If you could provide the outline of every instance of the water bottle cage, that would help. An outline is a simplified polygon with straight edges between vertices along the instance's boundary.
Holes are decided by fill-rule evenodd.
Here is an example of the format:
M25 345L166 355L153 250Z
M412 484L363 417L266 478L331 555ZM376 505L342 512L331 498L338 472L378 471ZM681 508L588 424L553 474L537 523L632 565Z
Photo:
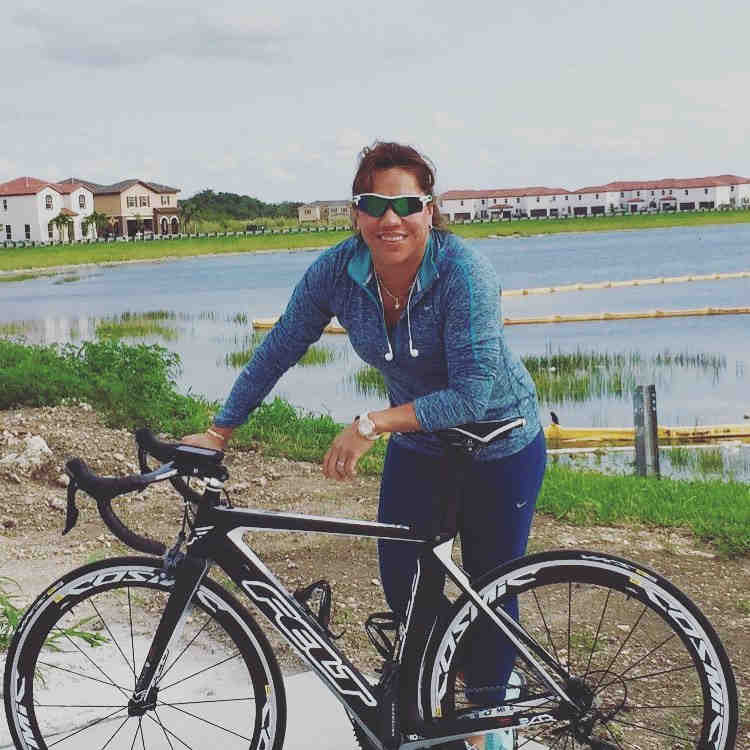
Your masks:
M293 596L318 623L330 638L335 640L340 638L345 633L334 634L330 629L330 624L332 605L332 593L330 584L326 580L322 579L304 587L300 587L295 590ZM317 611L311 603L316 594L318 596Z
M381 613L375 613L369 616L364 626L367 635L371 643L376 650L386 663L394 660L396 648L399 620L393 612L383 612Z

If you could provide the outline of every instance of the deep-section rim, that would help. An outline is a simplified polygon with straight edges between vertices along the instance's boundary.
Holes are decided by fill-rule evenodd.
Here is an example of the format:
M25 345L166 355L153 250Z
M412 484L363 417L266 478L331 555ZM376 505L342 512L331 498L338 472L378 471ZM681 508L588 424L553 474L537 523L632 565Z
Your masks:
M700 676L705 712L702 733L704 739L712 725L722 724L716 741L705 741L705 748L712 750L731 750L735 744L738 720L738 702L736 685L730 662L718 636L707 619L687 596L659 574L647 567L618 556L584 550L552 550L523 557L501 566L472 582L473 588L485 597L495 594L498 598L516 590L527 590L539 571L598 571L598 576L618 580L620 585L607 584L609 588L631 595L647 606L676 632L692 658L695 670ZM460 639L468 629L467 617L472 605L466 595L461 595L445 618L440 627L436 628L426 651L421 689L424 717L444 717L442 704L438 696L441 674L445 676L450 670ZM711 682L701 665L707 658L709 670L714 662L719 666L722 679L720 686L722 716L715 713L711 721L707 714L716 704L717 680ZM684 628L692 629L690 636ZM600 581L594 585L605 585Z
M163 575L162 560L148 557L117 557L90 563L65 574L43 591L26 611L17 628L7 655L4 678L5 712L15 746L23 750L35 750L48 745L40 733L34 711L28 712L27 706L17 700L18 689L26 690L27 671L35 669L40 652L39 645L70 607L61 606L60 592L74 585L81 586L107 571L118 574L113 580L75 595L70 601L77 604L87 600L93 591L97 593L119 588L146 588L167 592L175 580ZM224 629L242 655L256 696L261 696L263 710L256 711L253 733L253 747L265 750L280 750L284 739L286 720L286 700L280 668L264 633L240 602L233 595L212 579L206 577L196 593L194 604ZM35 629L46 615L43 632L37 633ZM213 614L219 609L224 613L224 622ZM132 569L134 578L124 581L128 569ZM33 704L33 686L31 691L25 691ZM30 658L32 663L22 663Z

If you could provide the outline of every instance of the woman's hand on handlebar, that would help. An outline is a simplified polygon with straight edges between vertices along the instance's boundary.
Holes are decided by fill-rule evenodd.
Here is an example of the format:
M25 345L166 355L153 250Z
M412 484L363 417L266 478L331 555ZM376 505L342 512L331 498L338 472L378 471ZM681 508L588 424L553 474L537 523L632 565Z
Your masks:
M356 476L356 465L360 457L372 447L373 441L359 435L355 422L347 426L332 442L323 460L323 473L326 478L342 481Z
M224 451L226 446L233 431L233 428L212 426L202 433L198 433L185 436L181 439L181 443L218 451Z

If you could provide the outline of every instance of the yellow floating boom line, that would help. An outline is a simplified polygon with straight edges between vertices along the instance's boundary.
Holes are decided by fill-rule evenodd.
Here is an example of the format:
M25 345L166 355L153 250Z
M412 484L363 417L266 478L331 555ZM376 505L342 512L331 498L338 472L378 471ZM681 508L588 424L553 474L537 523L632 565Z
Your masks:
M639 319L648 319L719 315L731 315L750 314L750 307L706 307L692 309L610 312L571 314L560 314L519 318L505 318L503 323L507 326L577 322L594 322ZM278 316L268 318L256 318L252 320L253 328L257 330L272 328L278 320ZM335 319L324 328L325 333L343 334L347 331Z
M645 286L678 283L750 278L750 271L703 274L697 274L669 277L658 277L617 281L581 282L570 284L520 289L512 289L503 291L503 296L507 297L522 296L584 290L618 288L636 286Z
M569 447L585 445L613 445L634 443L634 428L586 428L564 427L557 424L552 424L545 428L545 435L551 447ZM658 426L658 441L665 443L694 443L721 440L738 440L750 443L750 424L722 424L716 425L685 427L680 426L676 427Z

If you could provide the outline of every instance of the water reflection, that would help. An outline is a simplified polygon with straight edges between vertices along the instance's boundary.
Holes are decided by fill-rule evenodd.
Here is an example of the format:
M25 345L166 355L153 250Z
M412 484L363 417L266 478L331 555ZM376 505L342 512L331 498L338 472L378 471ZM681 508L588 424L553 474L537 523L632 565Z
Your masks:
M660 474L664 478L733 481L750 481L750 444L739 442L729 442L713 445L685 446L664 446L659 449ZM618 448L580 449L562 449L553 451L550 457L551 462L584 470L589 470L616 475L629 475L635 472L634 448L626 447Z

